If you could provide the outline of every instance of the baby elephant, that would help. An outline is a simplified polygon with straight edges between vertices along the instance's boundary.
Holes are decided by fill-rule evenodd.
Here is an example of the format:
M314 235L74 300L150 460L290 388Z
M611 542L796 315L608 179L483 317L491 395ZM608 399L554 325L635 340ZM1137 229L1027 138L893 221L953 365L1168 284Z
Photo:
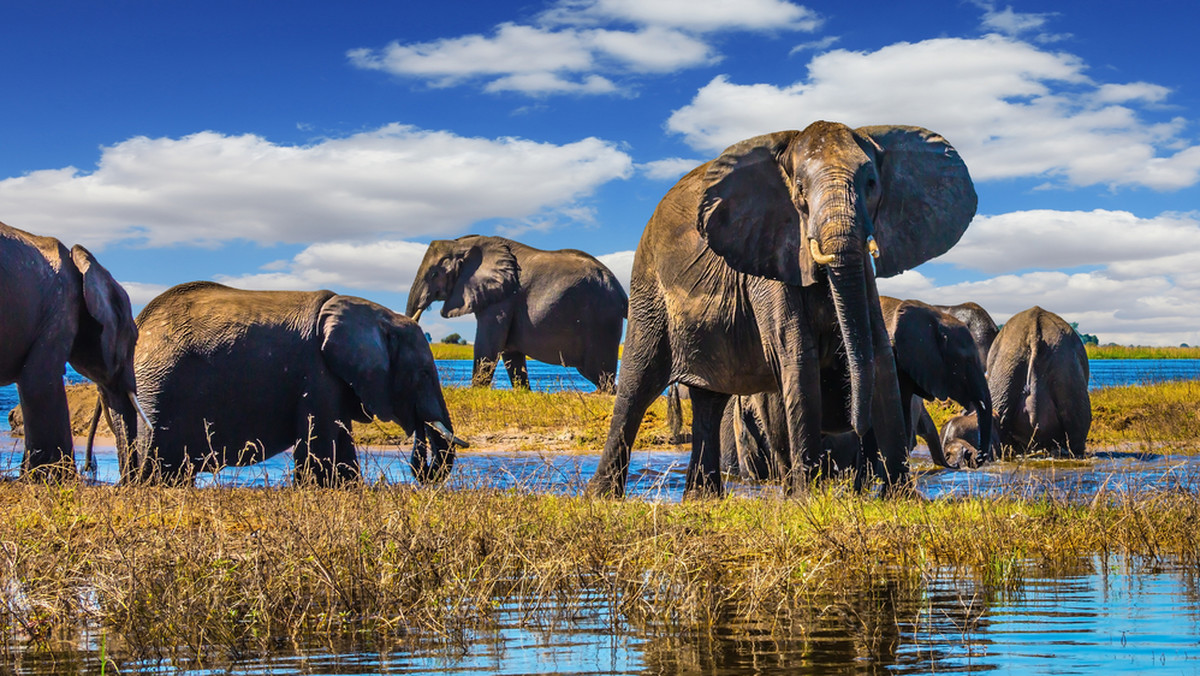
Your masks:
M1065 450L1073 456L1083 456L1091 421L1090 397L1088 392L1089 364L1083 343L1072 327L1057 315L1035 306L1012 317L998 333L989 355L988 380L1002 444L1017 451L1036 450L1058 451Z
M350 433L351 420L366 422L373 416L397 423L416 439L411 468L419 480L437 479L449 471L456 442L431 351L418 324L371 301L330 292L246 291L204 281L175 286L151 301L137 319L140 335L135 358L138 396L153 426L152 438L129 451L121 467L123 480L188 481L193 472L256 463L294 446L296 482L326 486L359 479L359 464ZM426 457L427 443L433 447L431 467Z
M1000 456L999 437L995 434L991 435L989 444L990 448L985 456L981 451L980 430L976 411L962 414L950 419L944 424L941 432L940 443L944 457L957 466L977 467L983 457L996 458ZM996 430L1000 427L994 417L991 429Z

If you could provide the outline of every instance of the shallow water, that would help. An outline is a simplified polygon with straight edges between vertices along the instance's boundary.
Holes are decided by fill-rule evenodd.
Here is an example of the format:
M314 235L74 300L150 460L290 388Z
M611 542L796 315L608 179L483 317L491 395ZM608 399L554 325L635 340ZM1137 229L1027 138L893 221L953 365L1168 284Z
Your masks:
M1200 379L1200 359L1174 359L1146 360L1133 359L1129 360L1090 360L1090 389L1119 385L1139 384L1177 380ZM572 369L528 359L527 368L532 389L543 391L577 390L589 392L597 389ZM441 385L464 387L470 385L472 361L467 360L437 360ZM18 401L15 385L0 386L0 430L8 430L7 412L17 405ZM494 385L499 388L511 388L511 383L504 368L496 368ZM65 380L70 383L83 382L83 378L68 365Z
M585 599L555 617L530 624L516 608L498 608L495 625L444 640L428 638L382 648L367 646L309 646L302 651L244 658L188 673L259 674L446 674L578 673L583 674L706 673L712 674L779 673L872 673L884 670L899 674L991 671L1031 674L1144 673L1151 671L1176 674L1200 673L1200 606L1194 569L1138 569L1138 563L1094 558L1079 562L1079 573L1052 578L1028 578L1020 588L998 595L948 575L913 584L879 579L868 588L815 598L788 621L772 626L744 622L719 625L710 632L681 633L664 626L635 626L615 619L602 598ZM88 651L17 654L13 669L25 675L100 671L99 645L93 636ZM122 662L121 674L147 670L167 674L192 666L186 663Z

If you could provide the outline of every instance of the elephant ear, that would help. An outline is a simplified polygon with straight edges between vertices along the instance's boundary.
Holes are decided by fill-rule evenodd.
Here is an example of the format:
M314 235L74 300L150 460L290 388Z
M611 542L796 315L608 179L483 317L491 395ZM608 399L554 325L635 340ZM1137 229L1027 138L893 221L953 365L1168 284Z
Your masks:
M128 347L136 342L137 330L133 321L130 300L125 290L85 247L76 244L71 251L72 260L82 276L82 292L87 313L101 326L100 341L100 350L106 374L115 374L128 357Z
M711 249L737 271L797 285L814 283L816 267L805 245L805 225L792 199L792 189L781 159L800 132L792 130L764 135L745 140L731 146L709 164L702 178L703 191L698 214L697 227Z
M335 296L322 306L318 320L318 327L321 337L321 354L330 371L350 386L368 413L384 420L396 420L392 405L389 336L377 305L356 297Z
M520 267L508 244L499 240L491 240L471 245L460 264L455 285L443 305L442 316L449 318L475 313L514 294L519 288Z
M875 264L876 277L890 277L912 268L949 250L962 236L976 211L977 197L966 166L956 150L942 136L921 127L880 125L857 128L856 132L873 140L882 150L877 159L882 192L875 217L875 236L881 253Z

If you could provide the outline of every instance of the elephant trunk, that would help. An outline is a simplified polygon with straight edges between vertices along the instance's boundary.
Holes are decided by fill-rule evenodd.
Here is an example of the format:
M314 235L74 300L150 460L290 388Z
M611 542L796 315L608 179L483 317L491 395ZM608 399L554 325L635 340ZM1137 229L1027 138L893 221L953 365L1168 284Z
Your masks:
M862 264L845 264L840 260L828 268L834 305L842 336L847 358L851 391L850 421L856 434L863 437L870 426L871 403L875 376L875 360L872 325Z
M415 477L422 483L436 483L444 480L451 470L456 456L457 447L469 447L468 443L454 434L450 421L449 414L440 390L437 390L437 401L440 411L434 414L424 413L414 433L414 447L410 462L410 466Z
M406 310L405 314L415 321L419 321L420 315L430 304L432 300L429 296L428 288L425 282L424 267L423 265L411 287L407 300Z

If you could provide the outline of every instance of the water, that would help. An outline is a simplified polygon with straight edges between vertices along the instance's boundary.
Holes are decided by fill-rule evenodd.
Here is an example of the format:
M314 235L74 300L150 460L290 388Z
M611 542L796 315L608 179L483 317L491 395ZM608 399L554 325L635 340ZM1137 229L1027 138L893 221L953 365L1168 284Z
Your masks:
M608 674L668 674L877 673L913 674L994 671L1023 674L1081 674L1200 673L1200 601L1195 570L1167 567L1149 569L1134 561L1096 557L1079 560L1073 573L1050 578L1033 576L1016 589L1001 593L945 573L917 583L878 578L868 587L823 594L772 626L748 620L719 624L710 632L684 633L651 622L634 624L615 619L604 598L582 598L567 608L548 609L542 621L532 623L515 607L496 608L493 625L455 638L411 637L405 643L385 646L302 646L299 652L249 657L187 673L224 674L526 674L537 673ZM10 668L17 674L99 673L99 649L18 653ZM124 661L119 672L174 673L190 664Z
M1140 384L1176 380L1200 379L1200 359L1176 359L1144 360L1133 359L1129 360L1091 360L1089 389L1120 385ZM573 369L528 359L527 366L531 388L540 391L578 390L588 392L595 391L596 387L583 378ZM468 360L437 360L439 377L443 386L470 386L472 361ZM0 430L9 430L7 412L18 404L16 385L0 386ZM494 387L510 389L511 383L504 368L499 366L495 371ZM84 378L68 366L65 381L71 383L83 382Z

